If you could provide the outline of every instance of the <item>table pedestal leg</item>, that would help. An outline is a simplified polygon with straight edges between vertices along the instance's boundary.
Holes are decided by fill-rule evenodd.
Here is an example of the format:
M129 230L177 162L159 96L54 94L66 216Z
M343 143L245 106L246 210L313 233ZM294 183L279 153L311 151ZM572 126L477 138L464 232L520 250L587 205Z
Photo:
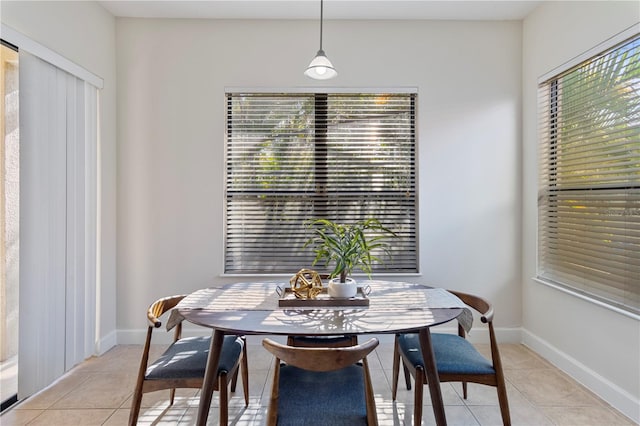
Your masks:
M203 385L201 391L197 420L196 424L199 426L205 426L207 421L213 392L216 384L218 367L224 336L224 332L216 329L213 333L211 344L206 367Z
M438 426L446 426L446 419L440 385L435 358L432 346L430 331L428 328L420 329L419 335L428 383L435 419Z

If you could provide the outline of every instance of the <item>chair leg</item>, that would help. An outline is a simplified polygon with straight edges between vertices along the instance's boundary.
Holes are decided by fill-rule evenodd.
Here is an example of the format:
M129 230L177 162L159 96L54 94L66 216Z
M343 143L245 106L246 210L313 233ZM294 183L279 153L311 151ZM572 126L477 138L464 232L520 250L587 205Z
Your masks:
M132 404L130 412L129 421L129 426L136 426L138 418L141 407L141 401L143 393L142 390L142 382L139 377L132 399Z
M177 389L174 388L170 389L170 401L169 405L172 406L174 403L176 390Z
M226 426L228 423L228 378L226 373L220 373L218 380L218 389L220 394L219 425Z
M373 390L368 362L366 356L362 361L362 371L364 378L365 396L366 402L367 424L369 426L378 426L377 411L376 412L375 398Z
M414 408L414 425L421 426L422 416L423 392L425 383L426 383L424 370L418 368L415 375Z
M392 400L395 401L397 396L397 389L399 376L400 362L400 357L398 345L397 335L394 342L393 363L393 368L392 391Z
M145 374L147 368L149 356L149 350L151 342L153 328L148 326L148 329L139 369L132 400L132 406L130 411L129 424L131 426L135 426L137 422L141 405L141 401L143 393Z
M402 366L403 365L404 374L406 387L407 390L411 390L411 386L410 373L408 368L403 362Z
M231 383L231 392L235 392L236 390L238 377L240 368L244 369L243 370L243 389L245 389L245 400L248 406L248 396L246 392L245 375L245 371L247 371L247 379L248 377L248 365L247 356L246 341L245 337L241 337L243 344L241 364L241 367L235 370Z
M269 402L269 406L267 414L267 426L277 426L278 412L279 389L280 373L280 360L275 357L274 372L274 377L271 390L271 394Z
M243 347L242 362L241 360L242 377L243 389L245 402L245 406L249 406L249 378L248 361L247 354L246 341Z
M503 426L510 426L511 424L509 407L506 388L505 384L503 379L498 378L497 391L500 409L503 422Z
M467 382L465 381L462 382L463 395L463 399L467 400Z
M232 377L231 384L231 391L232 393L236 391L236 387L238 378L239 370L241 368L237 368L239 369L236 369Z
M137 423L139 413L141 406L141 401L142 395L141 393L139 394L136 392L133 397L132 407L131 407L129 419L129 426L135 426Z

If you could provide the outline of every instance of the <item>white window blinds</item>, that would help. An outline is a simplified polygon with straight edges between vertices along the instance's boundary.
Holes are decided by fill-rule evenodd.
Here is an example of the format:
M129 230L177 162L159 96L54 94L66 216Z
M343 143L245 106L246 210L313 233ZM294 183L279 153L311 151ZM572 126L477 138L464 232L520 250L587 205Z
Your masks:
M323 218L349 223L368 218L376 218L399 235L392 240L391 258L379 253L384 262L373 266L374 272L417 272L416 220L416 202L415 94L357 94L297 93L293 94L267 93L227 93L225 273L295 273L301 268L311 266L314 256L311 250L302 248L309 235L307 225L310 219Z
M541 84L539 90L540 178L539 182L538 271L539 278L576 290L636 314L640 313L640 37L637 36Z

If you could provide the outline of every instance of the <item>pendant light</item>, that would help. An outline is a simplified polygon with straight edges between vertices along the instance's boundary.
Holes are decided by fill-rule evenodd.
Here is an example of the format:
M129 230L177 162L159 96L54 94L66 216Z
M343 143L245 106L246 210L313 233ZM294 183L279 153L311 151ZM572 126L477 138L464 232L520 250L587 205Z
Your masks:
M327 57L322 47L323 23L323 0L321 0L320 15L320 48L304 73L308 77L319 80L323 80L330 79L337 76L337 72L330 61Z

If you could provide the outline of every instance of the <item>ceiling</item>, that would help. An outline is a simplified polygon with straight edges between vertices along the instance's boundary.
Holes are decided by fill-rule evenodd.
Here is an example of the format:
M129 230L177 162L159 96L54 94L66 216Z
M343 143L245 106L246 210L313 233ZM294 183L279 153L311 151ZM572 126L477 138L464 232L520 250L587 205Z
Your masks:
M423 19L434 20L521 20L542 1L499 0L495 1L473 0L449 0L443 1L421 0L324 0L324 19L404 19L419 20ZM249 19L318 19L320 10L320 2L316 0L230 0L186 1L154 0L134 1L107 0L98 2L116 17L167 18Z

